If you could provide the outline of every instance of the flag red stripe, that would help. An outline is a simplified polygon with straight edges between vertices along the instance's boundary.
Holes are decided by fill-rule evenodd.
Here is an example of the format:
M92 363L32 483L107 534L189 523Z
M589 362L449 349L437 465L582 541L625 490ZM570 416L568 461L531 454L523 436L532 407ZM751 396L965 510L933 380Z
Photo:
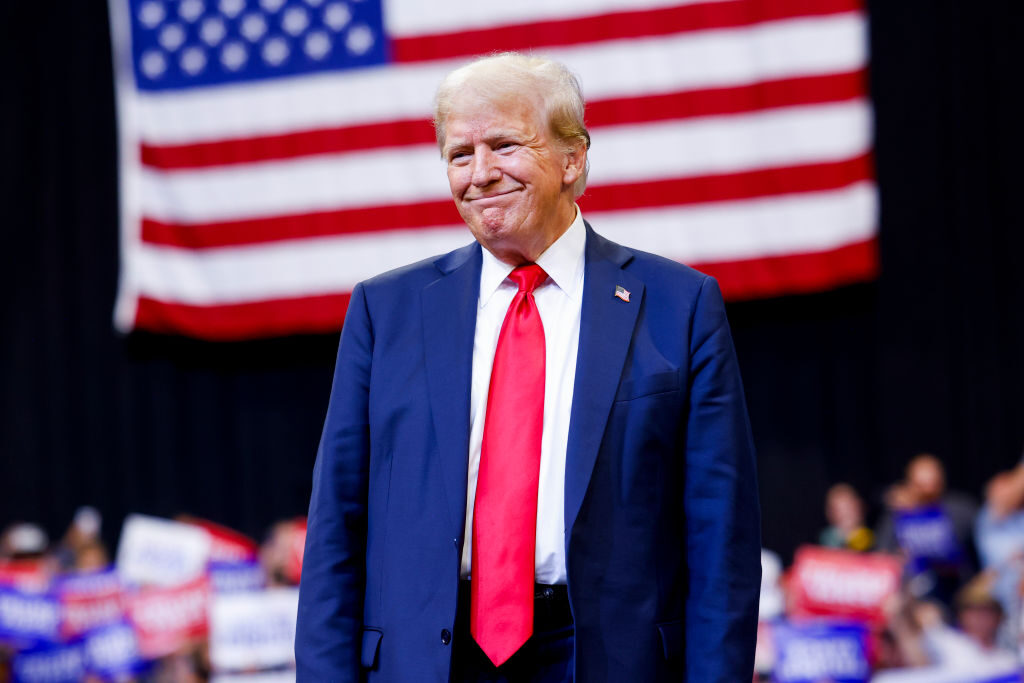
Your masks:
M319 154L338 153L399 146L432 143L435 139L431 121L424 119L399 120L273 135L231 139L179 145L165 145L141 144L141 160L143 165L164 170L199 168L294 158Z
M734 301L808 293L875 279L878 274L878 247L876 237L865 241L822 252L792 254L748 260L700 264L693 267L716 278L726 299Z
M504 25L497 27L396 38L391 43L393 59L401 63L456 58L503 51L574 45L604 40L619 40L697 31L741 27L763 22L800 17L829 15L862 9L861 0L818 0L811 4L805 0L741 0L733 2L715 2L674 7L615 12L592 16Z
M862 69L853 72L773 80L735 87L716 88L595 101L587 105L587 125L593 127L678 119L699 116L727 115L773 108L843 101L863 96L866 91L866 71ZM303 157L317 154L336 153L418 144L432 144L435 138L431 122L420 119L407 119L308 131L178 145L141 144L141 161L146 166L166 170L210 167Z
M410 204L398 204L293 215L204 224L177 224L161 222L144 217L142 221L142 240L148 243L194 249L210 248L261 243L282 240L321 237L362 232L458 224L463 222L450 199Z
M142 236L143 242L191 249L200 249L406 228L420 228L461 224L461 219L450 199L410 204L390 205L206 224L174 224L143 218ZM606 185L589 188L579 202L584 211L606 211L682 205L707 202L746 199L792 193L838 189L873 177L870 155L862 155L848 160L716 175Z
M737 173L619 184L597 187L580 198L579 203L584 211L607 211L737 200L804 192L834 190L873 177L873 169L870 155L862 155L851 159L835 162L756 170Z
M167 334L179 334L212 341L234 341L252 338L333 332L340 331L351 293L337 294L207 306L200 306L166 302L146 297L139 297L135 326L153 332Z
M867 69L859 69L851 72L764 81L748 85L687 91L637 97L600 100L586 104L586 119L588 127L593 127L744 113L782 107L820 104L844 101L866 96L867 88Z
M350 294L259 301L241 304L202 306L166 302L144 297L140 297L135 326L154 332L183 335L214 341L227 341L294 334L337 332L341 327ZM877 244L875 238L824 252L808 253L713 264L695 264L696 268L717 278L728 301L810 292L874 279L877 275Z

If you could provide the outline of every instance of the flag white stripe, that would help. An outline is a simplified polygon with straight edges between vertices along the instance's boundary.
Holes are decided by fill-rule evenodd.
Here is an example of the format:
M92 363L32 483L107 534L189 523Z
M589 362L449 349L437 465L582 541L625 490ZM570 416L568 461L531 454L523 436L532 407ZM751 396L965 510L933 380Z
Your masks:
M594 224L600 226L601 234L626 246L663 255L687 263L711 263L823 251L872 238L877 228L876 188L872 181L864 181L836 191L818 192L734 202L723 202L689 207L594 213Z
M389 0L384 6L384 18L389 34L396 36L410 36L494 27L496 25L529 23L597 15L622 11L635 11L696 4L711 4L706 0L560 0L556 3L549 0L519 0L503 3L469 2L462 0ZM719 0L724 4L738 0Z
M595 130L589 158L591 167L588 181L596 185L624 182L736 172L764 168L848 159L864 153L871 145L871 112L869 102L859 100L841 103L767 110L750 114L709 117L640 125L625 125Z
M142 209L145 216L168 222L205 223L252 217L441 199L450 196L443 165L435 145L418 145L213 168L166 171L147 169L143 172ZM689 119L641 125L609 126L594 131L591 158L591 185L726 173L763 168L848 159L865 152L870 146L870 107L864 100L832 104L767 110L750 114Z
M713 30L644 39L601 42L541 51L565 63L579 76L587 101L749 84L765 80L846 72L861 68L866 63L866 24L861 13L777 21L734 29ZM182 92L140 92L137 98L139 135L148 144L167 145L256 136L430 116L434 91L445 74L467 60L459 60L382 66L354 71L312 75L293 79L240 84Z
M433 229L403 230L198 251L149 245L139 246L129 261L142 295L166 301L197 305L211 305L325 294L350 290L356 283L378 273L470 243L472 237L464 225ZM873 182L864 182L839 190L704 205L629 212L593 212L585 215L601 234L621 243L690 263L706 263L825 250L872 238L876 224L876 194Z

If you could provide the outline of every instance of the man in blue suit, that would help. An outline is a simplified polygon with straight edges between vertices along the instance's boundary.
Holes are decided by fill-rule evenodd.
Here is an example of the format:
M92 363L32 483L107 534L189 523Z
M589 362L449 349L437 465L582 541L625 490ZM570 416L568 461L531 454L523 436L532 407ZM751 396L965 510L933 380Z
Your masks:
M744 683L751 680L760 578L760 523L754 455L739 373L719 288L713 279L679 264L609 242L587 225L575 203L585 184L589 143L579 85L564 67L548 60L508 53L476 61L449 74L439 89L434 123L455 203L477 242L453 252L375 277L355 287L342 334L326 423L317 457L300 594L296 647L299 681L346 682L524 681Z

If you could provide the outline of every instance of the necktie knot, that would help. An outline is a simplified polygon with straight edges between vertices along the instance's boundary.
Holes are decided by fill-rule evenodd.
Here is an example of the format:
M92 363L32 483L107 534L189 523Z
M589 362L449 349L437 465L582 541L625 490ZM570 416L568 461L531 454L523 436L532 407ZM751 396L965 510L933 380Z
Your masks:
M548 277L546 272L538 265L534 264L528 264L514 269L507 277L518 286L519 291L532 292L538 286Z

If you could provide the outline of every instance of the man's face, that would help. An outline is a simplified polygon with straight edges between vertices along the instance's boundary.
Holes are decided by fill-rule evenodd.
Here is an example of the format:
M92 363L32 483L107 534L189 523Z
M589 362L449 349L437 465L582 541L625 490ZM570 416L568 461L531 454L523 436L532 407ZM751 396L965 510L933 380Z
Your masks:
M443 151L451 191L458 210L477 240L500 259L513 263L532 261L566 229L574 216L572 184L582 172L585 150L568 155L553 141L538 101L527 96L500 103L480 101L472 96L464 95L456 98L445 124L446 137Z
M961 608L958 614L958 618L961 628L968 636L988 649L994 646L1002 617L1001 611L995 606L974 605Z
M908 482L919 498L919 503L928 503L937 502L942 496L945 490L945 478L942 466L935 460L922 458L912 464L908 475Z
M827 501L827 516L830 523L841 530L849 531L855 530L863 524L863 514L860 499L850 492L839 490L830 495Z

